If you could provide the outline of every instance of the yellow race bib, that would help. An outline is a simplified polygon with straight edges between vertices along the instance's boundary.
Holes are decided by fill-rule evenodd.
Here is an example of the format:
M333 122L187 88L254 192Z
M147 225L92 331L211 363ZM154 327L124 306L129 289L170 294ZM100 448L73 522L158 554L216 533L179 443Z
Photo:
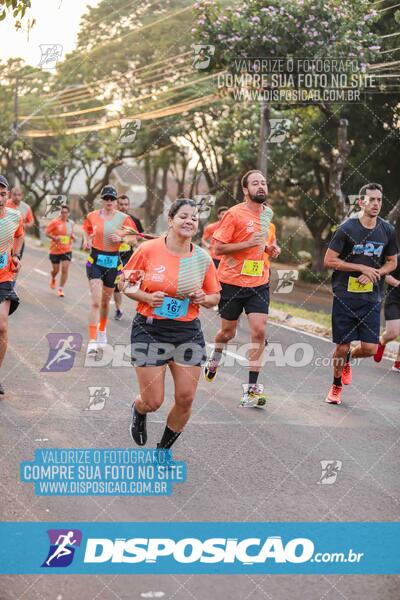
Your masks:
M70 243L70 236L66 235L62 236L60 236L59 240L61 244L66 245Z
M357 278L349 275L347 291L350 292L355 293L372 292L373 290L373 282L367 282L369 283L363 285L359 283Z
M129 244L125 243L121 243L119 249L120 252L129 252L131 250L131 246Z
M260 260L250 260L246 259L243 263L241 274L244 275L258 277L262 276L263 272L264 265L264 261Z

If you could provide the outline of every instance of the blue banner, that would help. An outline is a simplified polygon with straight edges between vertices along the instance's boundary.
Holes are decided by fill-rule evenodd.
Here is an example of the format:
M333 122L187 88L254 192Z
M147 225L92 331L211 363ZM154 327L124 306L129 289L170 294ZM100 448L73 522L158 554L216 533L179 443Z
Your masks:
M209 522L197 523L122 523L100 522L56 523L0 523L0 535L2 542L0 549L1 574L236 574L400 574L400 523L307 523L258 522L226 523Z

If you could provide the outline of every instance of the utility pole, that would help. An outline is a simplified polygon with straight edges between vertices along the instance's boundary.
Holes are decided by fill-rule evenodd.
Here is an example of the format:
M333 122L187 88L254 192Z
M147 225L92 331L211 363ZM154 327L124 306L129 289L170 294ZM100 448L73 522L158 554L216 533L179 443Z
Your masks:
M19 78L17 77L15 78L14 97L14 118L13 122L12 131L13 137L17 137L18 128L19 110L18 98L19 86Z
M260 120L260 130L259 147L257 165L258 169L267 177L267 166L268 144L267 140L270 132L270 124L269 120L270 114L270 109L267 100L262 100L260 104L261 111Z

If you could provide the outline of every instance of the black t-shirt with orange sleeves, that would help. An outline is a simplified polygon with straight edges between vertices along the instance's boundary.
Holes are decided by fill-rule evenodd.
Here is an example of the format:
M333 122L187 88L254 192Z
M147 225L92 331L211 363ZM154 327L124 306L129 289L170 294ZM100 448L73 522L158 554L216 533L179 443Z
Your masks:
M46 234L59 237L58 241L52 239L50 245L50 254L62 254L71 252L72 248L72 241L71 237L73 232L73 221L69 219L65 221L58 217L50 222L46 228Z
M2 216L0 216L0 283L11 281L14 279L14 273L12 269L12 262L11 251L14 243L14 239L24 235L23 219L20 212L6 207Z
M130 216L120 211L116 210L111 218L105 218L105 212L101 209L89 213L84 221L83 228L89 235L92 235L92 247L98 250L108 252L118 252L120 246L120 242L114 243L110 241L109 236L126 226L127 226L137 231L136 225Z
M264 252L265 244L258 246L250 247L228 255L222 255L221 261L218 268L218 278L223 283L243 287L256 287L266 284L269 279L269 270L265 265L265 259ZM239 243L249 240L253 234L260 232L264 234L266 243L273 213L270 207L260 205L257 211L250 210L247 203L243 202L230 208L224 215L213 236L218 241L224 243ZM259 267L261 274L256 276L243 274L245 261L262 261Z
M221 287L219 283L215 267L209 254L203 249L196 245L192 245L190 252L184 255L177 254L168 249L166 245L166 236L144 242L139 246L123 269L123 271L141 271L142 279L140 289L145 292L150 293L161 291L170 297L182 299L187 298L189 294L201 289L207 294L219 293ZM199 315L199 306L190 302L187 314L175 320L182 321L192 321ZM139 302L137 306L137 313L147 317L162 318L154 314L154 309L146 303Z

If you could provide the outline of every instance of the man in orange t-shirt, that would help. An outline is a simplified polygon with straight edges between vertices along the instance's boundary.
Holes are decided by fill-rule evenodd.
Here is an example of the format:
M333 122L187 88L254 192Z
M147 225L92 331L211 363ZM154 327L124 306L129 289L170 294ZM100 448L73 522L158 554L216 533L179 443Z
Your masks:
M45 233L51 240L49 258L52 264L50 288L55 290L56 284L56 278L60 270L61 263L61 270L60 285L57 291L58 297L64 297L64 287L68 278L69 268L72 257L72 241L76 239L73 232L74 222L69 218L70 214L70 209L68 205L62 204L60 211L60 216L52 220L46 228Z
M269 269L265 264L264 256L266 248L272 257L278 256L280 251L276 244L268 248L267 243L273 211L266 205L268 190L266 181L261 171L253 170L245 174L242 179L242 187L244 195L244 202L237 204L227 211L214 235L216 253L222 256L218 270L218 277L222 287L219 308L221 319L221 327L216 336L214 350L205 367L204 374L207 381L214 381L225 345L235 336L239 317L244 310L248 318L251 336L252 348L249 352L249 384L243 384L243 394L240 405L244 407L257 406L265 406L266 398L263 392L263 385L258 383L258 378L261 367L262 356L265 346L265 338L269 300Z
M212 258L217 269L218 267L222 256L217 256L215 253L215 241L213 237L214 232L217 230L224 215L229 207L223 206L218 208L217 213L217 221L209 224L204 228L202 239L202 243L204 247L208 250Z
M21 189L17 187L13 187L11 190L9 200L8 198L6 206L13 209L18 211L21 215L23 219L23 225L25 231L31 229L34 225L34 219L31 207L27 203L22 200L23 196ZM25 243L24 242L21 251L21 258L25 247Z
M6 206L7 199L9 194L9 186L6 178L0 175L0 366L1 366L7 349L8 337L8 316L16 310L19 304L19 299L15 291L13 286L15 274L21 269L20 254L24 238L23 220L19 212ZM0 382L0 395L4 395L4 390Z

